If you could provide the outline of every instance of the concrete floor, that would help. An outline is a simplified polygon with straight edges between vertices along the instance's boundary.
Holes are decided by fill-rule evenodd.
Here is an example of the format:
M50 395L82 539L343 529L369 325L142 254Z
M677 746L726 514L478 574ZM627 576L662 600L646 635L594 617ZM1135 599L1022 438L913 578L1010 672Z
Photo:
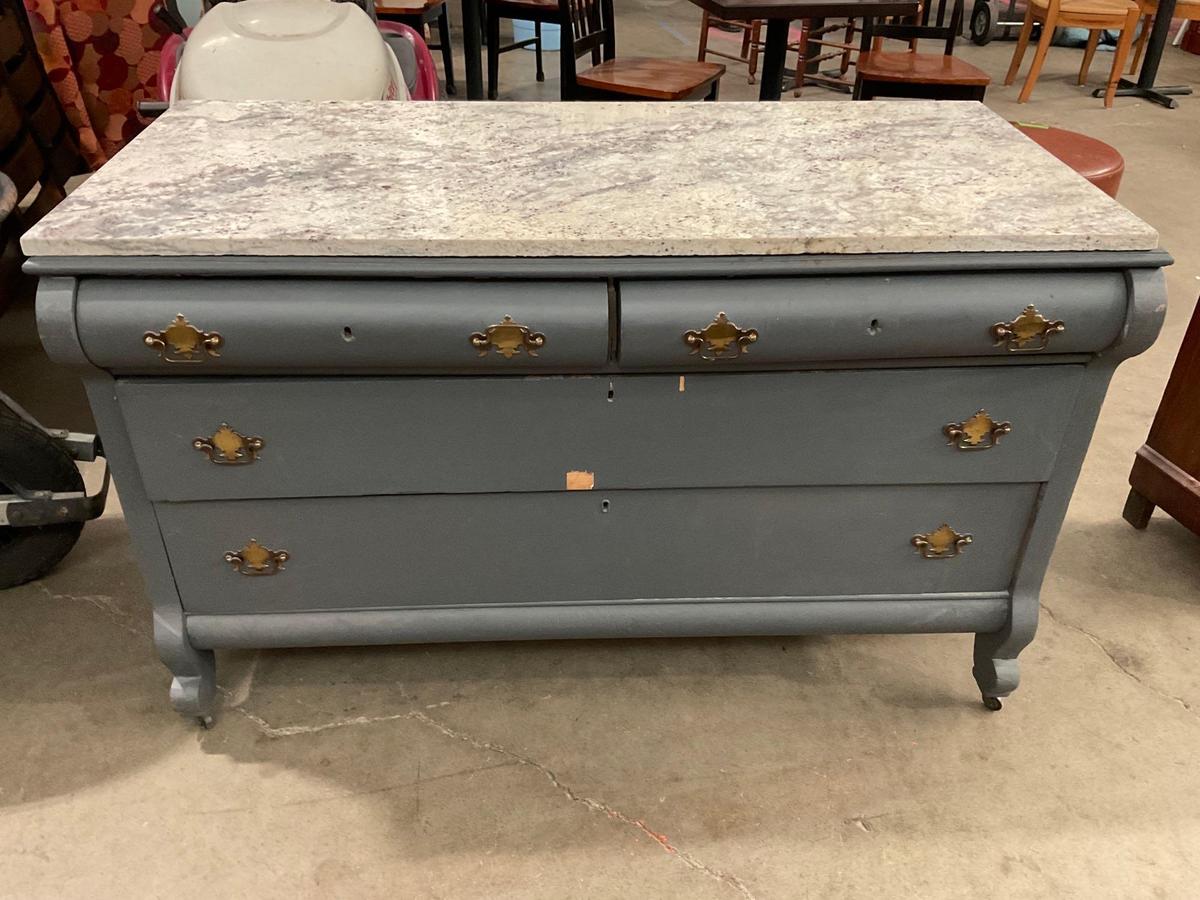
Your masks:
M1200 286L1200 97L1172 112L1132 99L1108 111L1071 82L1080 50L1054 49L1031 105L1015 106L1016 88L992 87L987 102L1002 114L1084 130L1119 147L1129 163L1121 199L1158 228L1178 263L1168 272L1172 306L1159 344L1116 376L1045 586L1043 628L1023 657L1023 686L998 715L983 711L969 673L970 636L813 638L461 645L219 654L225 708L214 731L202 732L172 713L149 633L149 609L118 507L88 527L74 553L53 575L0 597L0 895L7 897L756 897L1194 897L1200 894L1200 540L1160 513L1142 534L1119 519L1133 452L1142 443ZM0 327L0 383L53 423L86 428L88 414L73 378L47 365L36 348L28 303L18 303ZM699 12L684 2L620 4L622 52L687 55L694 45ZM503 57L505 97L556 96L557 84L534 85L531 55ZM1200 83L1200 56L1168 53L1159 81ZM1000 79L1013 44L960 50ZM755 92L732 67L722 97L750 98ZM801 102L842 99L813 88Z

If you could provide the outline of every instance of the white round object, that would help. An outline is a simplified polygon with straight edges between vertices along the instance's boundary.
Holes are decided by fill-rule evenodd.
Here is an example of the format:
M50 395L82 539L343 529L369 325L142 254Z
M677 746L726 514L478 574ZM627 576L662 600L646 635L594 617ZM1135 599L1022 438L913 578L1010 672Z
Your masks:
M172 99L380 100L407 99L407 92L397 61L369 16L356 5L325 0L244 0L238 3L219 3L202 17L187 39L172 88Z

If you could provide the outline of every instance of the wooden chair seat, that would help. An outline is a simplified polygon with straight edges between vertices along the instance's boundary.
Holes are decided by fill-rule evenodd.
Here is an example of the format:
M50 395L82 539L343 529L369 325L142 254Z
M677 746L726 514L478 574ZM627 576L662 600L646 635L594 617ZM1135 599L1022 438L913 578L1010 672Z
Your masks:
M721 64L670 59L629 57L608 60L576 74L576 81L579 86L592 90L658 100L681 100L708 91L725 72L725 66Z
M487 5L500 7L509 10L515 14L527 11L531 16L540 16L542 21L556 21L558 13L558 0L484 0ZM503 14L502 18L512 18L508 14Z
M863 77L876 81L900 82L913 81L928 84L944 84L986 86L990 83L990 76L980 69L953 56L904 52L887 52L879 51L860 55L856 69Z
M376 14L400 16L420 16L426 11L437 7L443 4L446 0L388 0L387 4L376 3Z
M1119 22L1123 20L1127 10L1138 5L1132 0L1061 0L1059 7L1059 22L1075 17L1101 17ZM1030 5L1038 11L1048 11L1051 4L1048 0L1031 0Z
M860 52L856 65L854 100L867 100L882 97L982 102L991 79L986 72L953 56L954 47L961 30L964 0L926 0L916 16L880 21L872 16L864 20ZM909 45L906 51L884 51L884 39L903 41ZM942 52L930 53L931 45Z

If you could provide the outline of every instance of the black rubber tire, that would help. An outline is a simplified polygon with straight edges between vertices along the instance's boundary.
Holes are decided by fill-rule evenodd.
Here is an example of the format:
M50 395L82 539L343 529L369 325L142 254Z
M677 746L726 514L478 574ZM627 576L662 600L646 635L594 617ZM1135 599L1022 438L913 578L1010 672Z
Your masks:
M970 32L972 42L979 46L983 46L991 42L993 35L991 7L985 2L977 2L972 11L970 21Z
M37 428L14 416L0 415L0 456L7 471L26 489L60 492L84 491L84 482L75 462L63 445ZM76 543L83 528L83 521L33 527L0 526L0 589L16 586L41 577L57 565ZM0 494L13 492L8 486L0 483Z

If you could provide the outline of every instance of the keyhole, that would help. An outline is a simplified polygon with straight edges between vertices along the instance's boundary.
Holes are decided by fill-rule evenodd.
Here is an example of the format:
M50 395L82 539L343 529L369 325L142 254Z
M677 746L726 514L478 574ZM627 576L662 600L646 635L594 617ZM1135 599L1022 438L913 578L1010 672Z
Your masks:
M352 330L349 326L345 326L342 330L342 336L343 340L347 342L351 342L355 340L355 337Z
M606 499L602 500L601 507L601 512L606 514L609 510L610 506L610 501Z
M614 390L612 382L610 382L607 393L607 398L608 402L613 402L614 398Z
M869 324L868 329L868 333L871 335L877 335L881 330L880 324L878 319L872 319Z

